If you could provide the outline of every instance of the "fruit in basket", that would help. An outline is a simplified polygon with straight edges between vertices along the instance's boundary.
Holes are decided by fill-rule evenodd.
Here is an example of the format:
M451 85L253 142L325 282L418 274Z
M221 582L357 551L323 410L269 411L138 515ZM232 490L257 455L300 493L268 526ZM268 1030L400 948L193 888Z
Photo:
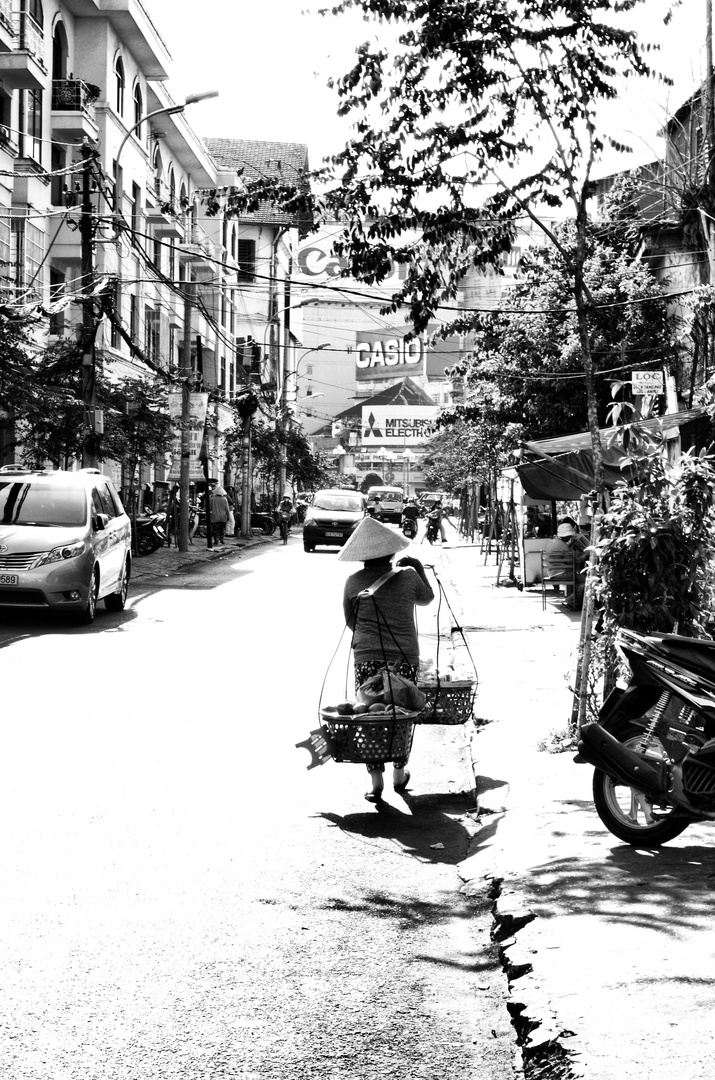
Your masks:
M353 705L351 702L347 701L341 703L336 706L336 712L340 715L352 715L354 711Z
M374 703L368 707L368 712L371 714L383 714L387 711L388 707L383 703Z
M358 702L353 707L353 715L362 715L368 712L369 708L368 703Z

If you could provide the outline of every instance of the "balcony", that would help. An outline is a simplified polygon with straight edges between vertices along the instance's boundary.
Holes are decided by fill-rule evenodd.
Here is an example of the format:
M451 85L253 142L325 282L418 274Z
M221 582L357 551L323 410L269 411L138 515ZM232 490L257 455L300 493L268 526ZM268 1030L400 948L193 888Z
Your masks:
M149 203L145 206L145 214L147 222L152 225L154 233L158 236L183 240L185 236L186 222L186 216L171 199L154 205Z
M12 12L12 48L8 51L0 51L0 78L7 89L23 89L42 90L47 76L47 70L44 59L45 45L43 30L27 12ZM6 26L2 33L7 34Z
M0 51L13 51L16 47L16 39L13 25L12 0L0 0Z
M80 140L86 136L95 140L98 136L98 130L95 118L95 104L100 89L79 79L68 79L64 80L52 80L52 134L62 141Z

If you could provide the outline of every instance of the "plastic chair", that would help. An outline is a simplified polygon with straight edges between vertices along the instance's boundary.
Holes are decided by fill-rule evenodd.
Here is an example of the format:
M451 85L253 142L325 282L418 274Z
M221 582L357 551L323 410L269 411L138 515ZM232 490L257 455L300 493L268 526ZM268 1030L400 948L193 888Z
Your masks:
M542 550L540 554L541 558L541 576L542 610L546 611L546 585L570 585L572 597L576 595L577 577L577 567L574 553L569 550L558 552Z

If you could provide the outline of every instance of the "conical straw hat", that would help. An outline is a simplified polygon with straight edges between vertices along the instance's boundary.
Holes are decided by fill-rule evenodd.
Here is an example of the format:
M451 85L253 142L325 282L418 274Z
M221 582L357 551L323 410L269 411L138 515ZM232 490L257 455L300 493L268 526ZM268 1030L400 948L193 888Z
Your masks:
M338 560L345 561L362 562L387 556L393 554L410 546L410 541L400 534L390 529L370 516L366 516L360 523L337 556Z

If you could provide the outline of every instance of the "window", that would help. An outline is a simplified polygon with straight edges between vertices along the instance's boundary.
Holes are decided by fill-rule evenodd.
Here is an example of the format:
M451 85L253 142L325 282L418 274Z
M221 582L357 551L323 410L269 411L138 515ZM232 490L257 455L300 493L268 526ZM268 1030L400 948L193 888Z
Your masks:
M133 124L138 126L143 116L143 99L141 87L138 82L135 85L133 97ZM141 138L142 127L139 127L135 133L138 138Z
M130 295L130 333L132 340L136 343L138 339L139 326L138 325L138 301L136 295Z
M67 179L67 175L53 175L51 179L51 201L53 206L65 206L65 188ZM51 151L51 172L60 174L60 170L64 169L66 164L66 149L62 146L52 144Z
M222 355L220 361L219 389L224 390L226 385L226 361L225 356Z
M151 309L146 307L145 312L145 350L147 357L157 365L160 363L160 329L159 314Z
M252 240L238 240L238 279L243 281L254 280L256 269L255 262L255 253L256 243Z
M124 112L124 100L126 80L125 79L125 70L121 57L117 57L114 68L115 78L115 107L118 114L122 116Z
M170 167L169 174L169 201L172 212L177 212L176 201L176 183L174 169Z
M161 241L158 238L154 238L153 243L153 261L156 268L159 272L161 269L162 247Z
M21 122L20 128L24 130L21 152L24 156L32 157L36 162L41 163L42 159L42 114L43 110L41 90L25 90L25 111L24 126Z
M139 185L133 182L132 185L132 199L131 220L132 232L139 232L141 208L141 189Z

